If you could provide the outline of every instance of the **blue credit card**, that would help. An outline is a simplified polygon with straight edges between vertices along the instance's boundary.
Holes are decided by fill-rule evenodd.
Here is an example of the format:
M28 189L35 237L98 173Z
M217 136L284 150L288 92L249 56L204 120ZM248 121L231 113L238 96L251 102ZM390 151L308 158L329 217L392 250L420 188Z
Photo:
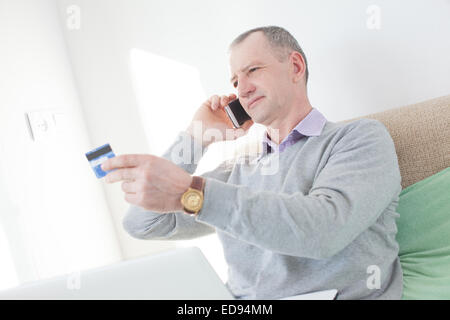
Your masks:
M115 157L115 155L111 148L109 144L104 145L90 151L85 154L87 159L89 162L97 178L102 178L108 174L110 172L115 170L106 171L101 170L101 164L107 160L107 159Z

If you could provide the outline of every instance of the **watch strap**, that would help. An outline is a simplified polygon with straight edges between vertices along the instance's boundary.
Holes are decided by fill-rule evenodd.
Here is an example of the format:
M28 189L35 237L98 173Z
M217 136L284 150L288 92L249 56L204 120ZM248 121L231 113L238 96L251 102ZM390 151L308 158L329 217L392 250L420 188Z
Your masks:
M202 177L198 176L193 176L193 179L190 187L197 190L202 191L203 191L204 181L204 179Z

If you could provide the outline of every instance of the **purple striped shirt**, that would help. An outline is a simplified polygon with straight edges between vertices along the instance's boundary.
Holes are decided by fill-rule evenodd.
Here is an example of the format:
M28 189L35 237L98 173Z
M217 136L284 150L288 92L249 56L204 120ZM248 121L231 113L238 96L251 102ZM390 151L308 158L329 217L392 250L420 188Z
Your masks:
M263 134L263 152L260 157L261 158L267 153L271 153L272 151L279 152L283 152L287 147L292 145L303 137L308 136L319 136L327 120L317 109L313 108L309 114L305 118L299 122L296 126L289 134L279 145L274 142L268 137L267 132Z

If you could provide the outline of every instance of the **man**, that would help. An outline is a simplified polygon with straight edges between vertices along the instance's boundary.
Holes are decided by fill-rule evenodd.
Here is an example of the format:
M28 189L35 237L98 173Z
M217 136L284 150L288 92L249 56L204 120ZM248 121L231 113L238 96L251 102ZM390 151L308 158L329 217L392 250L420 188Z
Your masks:
M233 85L237 90L241 104L251 117L242 130L226 135L225 130L233 130L223 108L237 96L213 96L198 109L189 128L182 133L162 158L150 155L125 155L108 160L103 169L119 169L107 175L108 182L121 181L126 200L132 205L123 221L124 228L134 237L142 239L189 239L217 231L229 269L228 287L237 299L274 299L316 291L337 288L339 299L400 299L402 294L402 274L395 237L397 231L395 220L401 179L394 144L385 127L379 121L364 119L345 124L329 122L309 103L306 87L308 76L306 57L296 41L284 28L265 27L251 30L238 37L230 46L230 65ZM194 161L176 165L170 160L175 159L175 149L181 142L188 143L188 154L204 151L212 141L201 137L210 129L218 130L229 140L245 134L254 122L266 126L262 152L248 162L228 161L200 177L191 176L197 165ZM264 175L262 166L278 161L276 172ZM194 130L194 124L201 120L204 131ZM214 141L221 140L217 134Z

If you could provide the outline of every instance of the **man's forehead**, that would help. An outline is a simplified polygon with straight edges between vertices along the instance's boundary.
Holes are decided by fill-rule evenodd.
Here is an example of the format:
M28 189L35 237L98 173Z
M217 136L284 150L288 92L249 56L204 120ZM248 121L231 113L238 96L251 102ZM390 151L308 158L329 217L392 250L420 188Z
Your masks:
M229 61L229 66L231 75L234 76L237 71L242 71L252 63L267 63L272 58L271 51L265 38L262 34L255 33L250 35L242 42L236 45L230 50Z

